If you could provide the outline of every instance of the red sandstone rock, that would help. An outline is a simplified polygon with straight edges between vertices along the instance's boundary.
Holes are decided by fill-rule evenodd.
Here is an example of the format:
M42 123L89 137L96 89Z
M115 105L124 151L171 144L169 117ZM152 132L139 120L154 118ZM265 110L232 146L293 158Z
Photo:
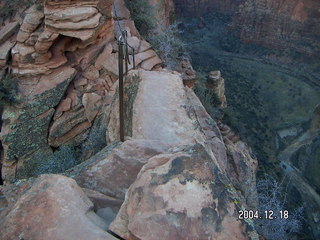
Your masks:
M119 199L123 199L126 192L129 187L134 181L138 173L144 164L153 156L165 151L168 147L167 145L158 141L133 139L125 141L121 146L115 149L108 155L100 157L94 157L86 163L84 163L84 168L80 165L74 168L70 174L77 182L80 186L92 189L100 192L109 196L115 197Z
M42 10L38 10L39 6L37 5L33 5L33 6L29 8L26 12L26 15L21 26L20 30L27 33L31 33L35 31L42 21L43 17L44 19L44 14Z
M84 77L89 80L94 80L98 79L100 74L99 75L99 71L93 66L91 66L87 68L83 74Z
M44 175L35 180L31 188L19 198L11 208L6 218L1 217L0 221L2 228L0 232L0 238L8 240L25 239L44 240L42 239L51 240L71 239L86 240L90 239L105 240L114 240L116 239L105 231L106 223L92 211L93 207L92 203L73 179L57 175Z
M103 69L107 71L107 72L116 76L118 75L118 66L117 62L118 56L116 53L112 53L112 51L113 49L111 44L108 44L103 51L99 56L96 61L95 63L95 67L99 70Z
M143 69L147 70L151 70L158 65L159 65L163 62L162 61L158 56L155 56L142 62L141 67Z
M36 86L33 92L34 95L43 93L44 92L56 87L59 84L68 79L70 80L74 77L76 73L75 69L68 67L64 67L59 69L58 69L51 74L47 76L45 76L45 75L40 78L39 82Z
M85 113L87 118L89 122L92 122L97 114L102 104L101 100L102 98L98 94L94 93L86 93L83 95L82 102L85 109Z
M87 118L85 114L85 110L82 106L80 108L70 111L65 112L62 116L55 120L49 130L48 142L52 147L57 147L63 144L67 144L71 142L79 135L84 133L91 125Z
M191 147L177 148L171 152L165 154L161 154L149 159L148 163L142 168L136 180L130 187L126 195L126 199L117 216L109 228L111 230L127 240L134 240L138 239L145 240L202 239L235 240L248 239L248 235L246 231L246 224L238 219L238 215L236 207L232 200L233 195L226 188L227 183L219 176L219 172L209 155L201 145L195 145Z

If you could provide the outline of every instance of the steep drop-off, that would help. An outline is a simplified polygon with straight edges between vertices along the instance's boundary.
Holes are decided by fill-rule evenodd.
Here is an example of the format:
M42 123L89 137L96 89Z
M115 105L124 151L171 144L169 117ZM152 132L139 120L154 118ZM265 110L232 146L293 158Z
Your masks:
M281 179L285 177L291 179L289 205L305 205L307 221L306 225L315 239L319 236L318 217L320 213L314 209L319 209L318 174L315 168L319 162L317 151L319 131L318 121L316 107L320 101L319 89L320 83L319 60L319 29L315 29L320 19L319 12L319 3L315 1L258 1L234 1L226 8L214 1L188 1L189 5L184 5L182 1L175 1L178 19L182 21L179 28L184 32L180 35L190 47L190 54L193 65L200 74L203 82L196 87L196 92L212 117L219 118L224 112L224 121L228 122L252 147L259 160L259 175L271 174ZM224 110L217 108L216 101L208 91L202 89L209 76L209 72L217 69L221 70L225 83L228 108ZM281 165L284 159L289 165ZM307 139L312 128L312 135ZM188 7L192 5L194 10ZM289 155L282 154L290 152Z

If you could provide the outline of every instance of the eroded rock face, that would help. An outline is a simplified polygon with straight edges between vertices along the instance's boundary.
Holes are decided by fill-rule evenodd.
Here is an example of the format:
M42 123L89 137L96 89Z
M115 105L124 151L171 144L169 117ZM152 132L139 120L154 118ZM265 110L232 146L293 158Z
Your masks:
M110 227L111 230L127 240L134 239L194 239L249 239L245 223L238 220L236 207L232 200L232 193L227 188L227 183L220 174L218 169L209 155L201 145L196 145L188 147L182 147L171 152L153 157L148 162L141 170L136 180L131 186L127 193L125 201L121 208L117 217L112 223Z
M106 232L106 223L93 212L93 204L74 180L60 175L43 175L34 181L30 189L18 198L16 202L3 212L0 221L3 227L0 232L1 239L13 240L19 238L40 240L45 239L51 240L68 239L87 239L112 240L116 239Z
M32 176L32 169L36 167L38 161L42 161L52 153L51 147L59 147L66 144L79 145L87 138L90 129L98 114L105 112L108 104L106 100L112 98L111 88L116 79L112 78L111 84L109 84L111 76L105 73L101 73L94 67L93 63L105 46L114 39L113 28L114 23L112 18L111 9L113 1L101 0L94 1L47 1L32 6L24 12L21 27L18 21L8 23L0 29L1 52L0 57L0 67L4 69L10 67L14 75L18 76L19 92L21 103L4 109L3 122L1 133L2 143L4 150L4 156L2 172L5 180L13 179L17 163L20 177ZM13 62L8 66L9 53ZM41 155L41 159L36 159Z

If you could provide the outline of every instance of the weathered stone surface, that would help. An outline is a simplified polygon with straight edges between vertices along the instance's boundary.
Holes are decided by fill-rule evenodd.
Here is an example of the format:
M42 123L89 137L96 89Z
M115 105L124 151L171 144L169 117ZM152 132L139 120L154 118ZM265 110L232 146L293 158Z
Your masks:
M95 93L86 93L83 95L82 102L83 103L85 110L85 114L89 122L92 122L99 111L102 105L102 100L101 102L102 97Z
M18 29L20 25L19 26L19 22L12 22L5 25L5 26L0 29L0 44L2 44L4 42L15 33Z
M25 45L18 42L14 47L12 50L12 55L13 65L17 65L19 63L26 64L30 63L34 63L34 60L31 54L35 52L34 47L30 46L25 46Z
M14 46L15 42L9 40L4 43L0 45L0 50L1 48L0 55L0 68L4 67L7 63L9 56L11 48Z
M32 34L23 31L20 29L17 36L17 42L21 42L22 43L26 41L30 36Z
M151 70L155 67L161 64L162 62L162 60L157 56L155 56L142 62L141 67L142 69L147 70Z
M77 30L88 29L92 29L98 26L99 25L99 21L102 15L99 13L88 19L82 19L82 21L78 22L79 21L73 22L74 21L66 22L62 22L64 21L59 22L51 21L50 17L46 19L46 22L47 26L48 26L55 29L68 30ZM72 16L67 16L70 18L74 17L71 15Z
M58 106L55 113L55 117L54 120L60 117L63 113L64 112L65 112L71 109L72 99L68 97L64 99Z
M39 10L40 5L33 5L33 6L29 8L26 12L26 15L21 26L20 30L27 33L31 33L36 30L36 29L40 24L41 23L43 18L44 18L44 14L42 10Z
M223 108L227 107L227 103L225 93L225 85L224 80L221 76L221 72L219 71L211 71L208 76L207 79L207 85L206 83L207 88L212 88L219 102L219 106L222 108Z
M46 7L44 11L46 17L49 22L61 22L65 21L74 22L74 23L90 19L92 17L98 14L98 10L96 8L87 6L81 6L77 7L61 8L55 9L57 8Z
M122 30L126 30L128 34L128 37L135 36L139 36L138 30L137 30L135 26L134 21L125 19L123 20L118 21L119 25L117 23L115 26L115 35L117 39L118 39L121 34L121 29L120 31L119 24Z
M126 195L125 201L120 210L116 218L111 224L110 229L117 234L127 240L136 239L146 239L151 240L160 239L164 240L169 239L210 239L229 240L248 239L247 227L245 222L238 220L238 215L236 207L232 200L235 196L232 190L228 189L228 184L222 176L209 155L201 145L197 144L190 147L184 147L178 148L166 154L161 154L149 159L148 163L141 170L136 180L130 187Z
M40 53L47 52L52 45L54 41L54 40L58 38L59 34L53 32L47 29L45 29L39 36L37 41L35 45L35 47L36 51Z
M69 83L72 80L76 73L76 70L73 68L68 67L64 67L55 71L51 74L47 76L43 76L41 77L39 82L36 86L34 90L33 95L36 95L41 94L45 92L55 88L56 87L67 79L69 79Z
M99 56L97 59L95 63L95 67L99 70L103 69L114 76L117 76L118 74L118 66L117 62L118 60L118 56L116 53L112 53L113 49L111 44L108 44L103 51Z
M152 58L157 56L157 55L154 50L151 49L137 54L135 56L135 62L136 66L137 66L144 61L145 61Z
M251 209L256 208L257 204L256 176L258 161L252 157L252 152L249 146L240 140L236 133L229 136L231 130L227 125L221 124L218 125L209 115L198 98L195 94L192 89L187 88L186 92L188 100L187 109L188 114L197 124L197 128L201 129L204 135L207 151L212 151L215 162L221 172L226 176L227 176L234 186L241 191L242 195L246 197L246 202Z
M151 49L151 45L147 42L144 40L142 40L140 44L138 52L143 52L148 50Z
M132 74L136 74L141 80L133 109L132 132L134 138L150 139L177 144L184 144L192 142L199 137L194 130L194 126L187 113L181 106L185 105L185 93L181 78L178 73L172 73L164 71L146 71L141 70L137 71L133 71ZM160 83L163 89L160 91L153 91L158 88Z
M70 111L65 112L62 116L55 120L49 130L48 143L52 146L57 147L61 145L69 142L78 135L82 133L86 130L91 126L91 124L87 119L85 113L85 109L82 107L77 109Z
M112 16L112 8L114 1L115 0L100 0L97 5L97 9L100 10L98 11L108 18L112 18L113 14Z
M119 210L123 202L123 200L120 200L106 195L94 190L86 188L83 188L84 193L88 196L88 197L94 204L95 209L99 209L109 207L116 208Z
M106 223L93 212L93 204L84 193L74 180L60 175L44 175L35 180L31 188L20 197L14 205L10 208L6 217L2 216L0 222L3 227L0 233L0 239L13 240L21 238L28 239L41 240L80 239L114 240L116 239L106 232Z
M118 198L119 199L124 199L124 195L131 184L135 179L142 166L153 156L163 152L168 148L168 145L158 141L146 140L139 140L133 139L125 141L120 147L114 149L110 154L104 155L98 158L94 156L93 159L78 166L71 170L68 175L74 178L80 186L98 191L109 196Z
M89 80L94 80L98 79L100 74L99 75L99 71L93 66L91 66L87 68L83 74L84 77Z
M198 78L196 75L196 73L193 68L191 64L189 59L185 57L180 61L179 72L183 73L182 74L182 78L185 86L192 88L195 84L198 79Z

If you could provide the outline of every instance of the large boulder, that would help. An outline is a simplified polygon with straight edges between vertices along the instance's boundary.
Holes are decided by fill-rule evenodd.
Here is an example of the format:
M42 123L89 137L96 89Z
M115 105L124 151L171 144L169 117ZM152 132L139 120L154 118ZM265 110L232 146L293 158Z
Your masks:
M93 212L93 204L74 180L60 175L43 175L34 181L30 189L25 192L16 202L3 212L0 219L1 225L0 238L8 240L25 239L43 240L44 239L51 240L72 239L85 240L89 239L104 240L115 240L115 238L106 232L106 223Z
M241 205L234 190L230 186L229 182L223 176L208 153L202 145L198 144L191 146L186 146L173 149L167 153L158 155L150 159L140 172L136 180L130 187L126 195L126 199L117 216L110 226L110 230L127 240L140 239L156 240L189 239L208 239L231 240L248 239L254 235L248 227L248 223L238 219L238 215L237 208Z
M115 197L119 199L124 199L125 194L130 185L134 182L138 173L144 164L146 164L149 158L166 151L169 145L157 141L132 139L124 142L121 146L117 147L110 151L111 146L108 146L99 153L80 165L75 167L68 172L68 176L74 178L80 186L98 191L109 196Z

